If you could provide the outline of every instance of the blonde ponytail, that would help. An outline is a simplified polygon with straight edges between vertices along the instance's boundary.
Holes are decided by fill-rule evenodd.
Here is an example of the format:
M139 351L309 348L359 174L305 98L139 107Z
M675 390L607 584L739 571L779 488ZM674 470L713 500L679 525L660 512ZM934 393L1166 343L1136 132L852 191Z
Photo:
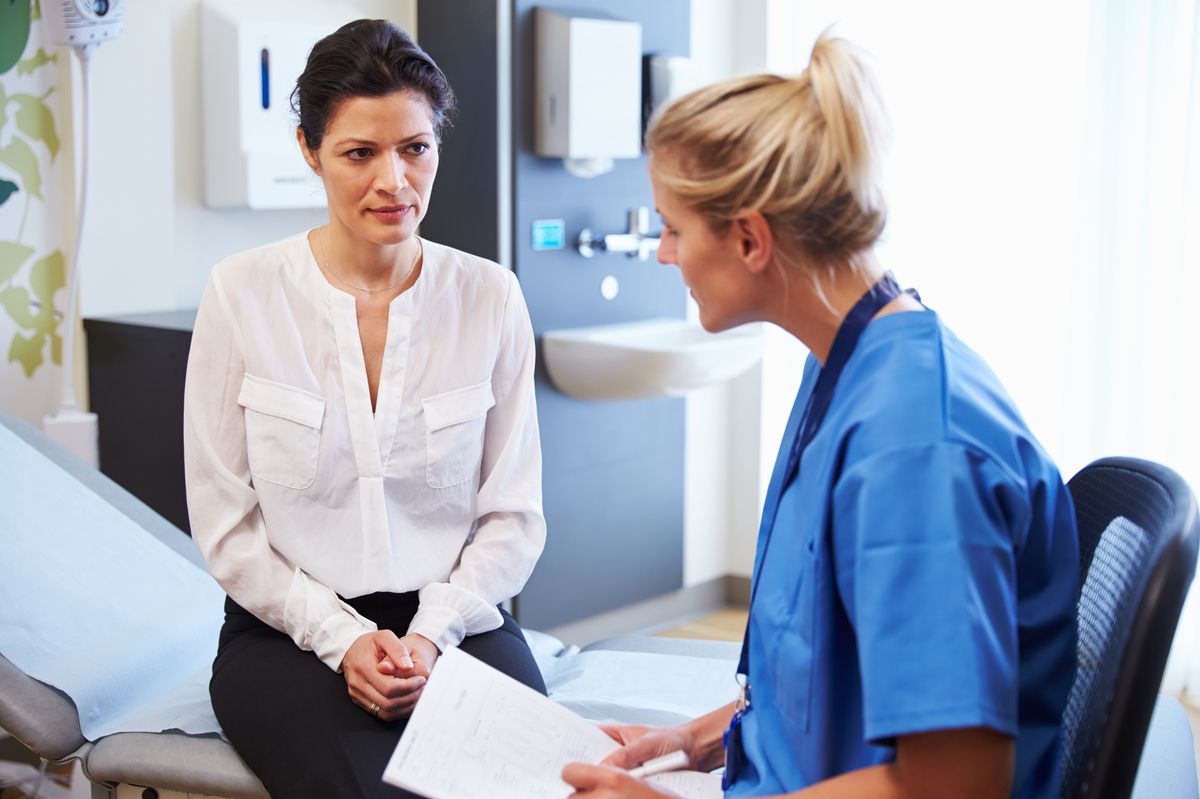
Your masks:
M823 34L814 45L809 67L795 79L763 74L732 79L692 92L660 111L652 121L646 137L656 178L686 204L708 218L711 228L720 233L741 213L758 210L765 216L780 246L824 267L837 266L876 243L885 225L886 213L877 183L884 118L874 80L849 42Z

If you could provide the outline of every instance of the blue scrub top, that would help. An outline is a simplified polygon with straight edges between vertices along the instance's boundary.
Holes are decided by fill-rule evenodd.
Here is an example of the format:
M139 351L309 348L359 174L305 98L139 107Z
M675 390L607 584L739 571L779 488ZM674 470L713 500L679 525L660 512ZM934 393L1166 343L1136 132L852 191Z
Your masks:
M986 727L1017 739L1013 797L1058 797L1061 718L1075 666L1076 605L1079 577L1078 544L1072 503L1059 474L986 364L947 329L932 310L883 316L867 326L836 387L828 412L802 457L797 478L781 486L787 455L821 366L810 356L769 487L758 544L756 593L751 611L750 708L741 724L748 765L727 796L753 796L796 790L846 772L894 760L896 736L951 728ZM762 546L774 527L765 561Z

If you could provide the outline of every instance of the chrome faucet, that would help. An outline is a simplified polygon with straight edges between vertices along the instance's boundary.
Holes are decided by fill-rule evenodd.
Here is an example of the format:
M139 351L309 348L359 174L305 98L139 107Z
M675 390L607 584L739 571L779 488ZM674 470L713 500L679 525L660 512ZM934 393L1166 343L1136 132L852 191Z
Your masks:
M596 234L589 228L583 228L577 239L576 246L580 254L589 258L600 252L625 253L629 259L636 258L645 261L659 248L660 237L649 235L649 209L643 206L629 211L629 230L625 233L611 234L600 236Z

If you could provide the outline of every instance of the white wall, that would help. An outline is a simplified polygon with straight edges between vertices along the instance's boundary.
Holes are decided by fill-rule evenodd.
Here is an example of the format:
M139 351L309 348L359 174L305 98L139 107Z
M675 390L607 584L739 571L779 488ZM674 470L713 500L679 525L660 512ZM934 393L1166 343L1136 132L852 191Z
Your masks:
M686 416L685 512L685 585L694 585L728 574L749 576L752 568L759 514L759 404L762 376L761 367L756 367L732 381L696 392L688 397Z
M759 467L762 370L756 368L729 383L694 393L687 399L685 487L685 586L695 585L727 574L749 576L752 570L759 515L762 480ZM691 54L696 64L698 84L703 85L734 75L765 69L766 0L692 0ZM696 320L694 302L689 313Z
M204 207L199 78L199 0L130 0L122 37L100 47L93 60L93 156L87 226L83 248L82 312L85 317L196 306L211 266L229 254L297 233L324 220L324 210L284 211L215 210ZM415 0L352 0L364 16L390 18L410 31L415 25Z

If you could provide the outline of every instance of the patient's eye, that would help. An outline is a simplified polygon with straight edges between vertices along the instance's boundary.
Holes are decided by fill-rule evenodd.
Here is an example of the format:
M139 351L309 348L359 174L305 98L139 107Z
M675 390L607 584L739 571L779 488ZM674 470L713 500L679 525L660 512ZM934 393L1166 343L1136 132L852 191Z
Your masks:
M417 155L423 155L430 150L430 146L427 142L419 141L409 145L409 151Z
M371 153L370 148L360 147L348 151L345 155L352 160L357 161L365 160L370 157Z

